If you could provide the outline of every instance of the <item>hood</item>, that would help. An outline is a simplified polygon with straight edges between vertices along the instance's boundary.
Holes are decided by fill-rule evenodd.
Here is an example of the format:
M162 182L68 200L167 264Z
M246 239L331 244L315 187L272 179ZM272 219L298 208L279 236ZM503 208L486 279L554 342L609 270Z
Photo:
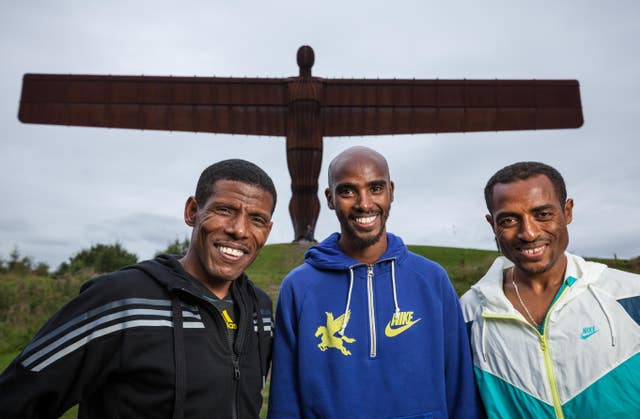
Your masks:
M160 254L153 259L141 262L133 266L145 272L156 280L160 284L171 290L178 289L190 291L193 293L200 294L207 288L186 271L175 255ZM232 288L239 287L246 289L248 280L244 272L240 277L233 281Z
M169 289L180 288L184 288L190 285L195 279L190 276L184 269L176 257L171 255L161 254L163 255L156 256L154 259L145 261L138 264L137 267L145 272L155 279L159 283Z
M347 270L355 266L365 264L344 254L340 248L338 242L340 238L340 233L334 233L319 244L308 249L305 254L305 262L320 270ZM394 235L390 233L386 233L387 241L387 249L376 262L377 263L384 260L395 259L398 263L405 259L408 254L408 250L400 237Z

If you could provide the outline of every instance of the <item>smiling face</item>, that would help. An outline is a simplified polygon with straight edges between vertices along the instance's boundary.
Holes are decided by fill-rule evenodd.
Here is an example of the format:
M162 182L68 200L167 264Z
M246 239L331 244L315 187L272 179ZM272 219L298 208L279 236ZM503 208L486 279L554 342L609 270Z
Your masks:
M226 294L232 281L238 278L255 259L268 238L272 226L271 213L274 203L273 197L268 191L256 185L239 181L225 180L217 180L213 186L210 196L202 206L198 205L194 197L189 198L185 206L185 222L193 228L189 250L181 261L186 271L196 278L216 294Z
M382 156L372 150L364 148L353 148L344 152L333 161L329 170L330 185L325 192L329 208L335 210L341 229L340 245L343 251L348 255L355 258L364 250L368 250L370 254L380 256L386 249L386 221L388 217L393 196L394 185L390 180L386 162Z
M560 202L552 183L546 175L535 175L523 180L518 180L508 183L497 183L493 188L492 214L485 216L491 225L500 249L507 258L512 261L521 273L535 276L558 270L564 271L566 258L564 254L569 242L567 226L571 222L573 202L570 198L564 204Z

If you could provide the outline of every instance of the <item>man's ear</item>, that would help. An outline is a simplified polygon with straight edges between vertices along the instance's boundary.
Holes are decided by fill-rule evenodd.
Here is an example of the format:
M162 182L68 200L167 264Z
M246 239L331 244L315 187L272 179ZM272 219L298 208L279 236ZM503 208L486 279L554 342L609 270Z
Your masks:
M486 214L485 217L486 220L490 225L493 232L494 230L493 218L491 214Z
M395 186L393 181L390 181L390 202L393 202L394 198L394 192Z
M325 191L325 196L327 200L327 204L330 209L334 210L335 208L334 204L333 199L332 193L330 188L326 188Z
M192 227L195 225L196 217L198 209L198 205L196 201L194 196L190 196L185 203L184 216L185 223L189 226Z
M564 210L565 222L567 225L571 223L572 219L572 211L574 203L572 198L566 200L566 202L563 209Z

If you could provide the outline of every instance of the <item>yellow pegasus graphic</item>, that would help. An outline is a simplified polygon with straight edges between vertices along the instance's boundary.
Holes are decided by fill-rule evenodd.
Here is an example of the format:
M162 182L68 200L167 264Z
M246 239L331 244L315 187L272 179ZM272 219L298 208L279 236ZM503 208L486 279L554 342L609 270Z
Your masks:
M343 342L352 343L357 340L346 336L335 336L343 326L343 322L349 320L350 314L350 309L346 313L334 319L332 312L325 312L327 319L326 326L322 326L318 327L315 333L315 337L321 336L321 341L318 345L318 347L321 351L325 351L329 348L334 348L340 350L344 356L351 355L351 352L345 348Z

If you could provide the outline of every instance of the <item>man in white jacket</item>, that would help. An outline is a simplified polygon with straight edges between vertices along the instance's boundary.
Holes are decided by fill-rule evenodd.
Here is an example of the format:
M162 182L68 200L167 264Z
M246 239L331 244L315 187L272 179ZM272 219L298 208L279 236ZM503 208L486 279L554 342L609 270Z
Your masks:
M567 226L572 220L573 199L568 199L563 178L557 170L545 164L533 162L519 162L499 170L485 186L485 198L489 213L486 218L493 230L498 248L505 255L497 258L486 275L462 297L461 302L470 335L476 379L488 417L532 418L563 417L585 418L640 417L640 276L609 268L602 264L590 262L566 252L569 240Z

